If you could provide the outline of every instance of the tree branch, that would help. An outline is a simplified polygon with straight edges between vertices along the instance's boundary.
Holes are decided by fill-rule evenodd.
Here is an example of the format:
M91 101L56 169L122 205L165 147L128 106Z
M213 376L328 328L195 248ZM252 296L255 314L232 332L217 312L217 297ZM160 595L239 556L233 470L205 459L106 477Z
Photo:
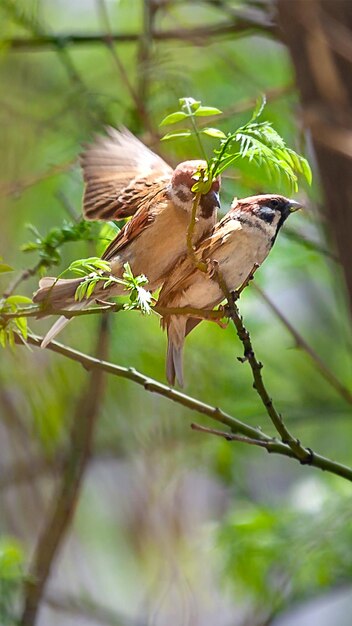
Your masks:
M213 260L214 268L214 275L217 279L218 283L228 302L229 308L229 316L232 320L236 328L237 334L243 345L244 351L244 358L239 357L238 360L243 363L248 361L252 371L254 383L253 387L257 392L265 408L267 413L280 436L283 443L288 445L293 452L296 458L302 463L310 463L312 452L301 445L300 441L292 436L285 424L281 416L276 409L271 398L268 393L263 380L261 372L263 364L257 360L252 344L249 332L246 329L236 303L242 292L248 285L253 278L255 272L260 266L256 263L238 290L230 292L225 280L220 271L217 262Z
M311 359L324 379L335 389L344 400L350 404L352 404L352 392L346 387L342 383L328 367L317 353L313 349L293 326L291 323L277 307L267 295L258 285L254 284L254 287L268 306L269 306L276 316L283 324L294 339L297 347L303 350Z
M53 498L53 507L47 518L46 524L39 538L30 568L29 575L25 583L23 612L20 622L20 626L34 626L39 607L51 569L57 553L61 546L75 511L85 471L90 458L95 423L98 417L103 388L103 376L104 370L100 368L93 368L87 384L77 405L76 413L73 418L70 439L70 448L66 462L59 493ZM97 361L104 358L107 352L108 339L107 334L107 318L103 317L101 321L97 350Z
M310 451L302 446L299 440L293 437L283 421L281 414L277 411L269 394L265 386L261 372L263 365L256 357L249 333L245 327L236 304L234 295L230 294L230 301L231 318L236 328L238 336L243 345L244 351L244 357L238 359L242 362L248 361L252 371L254 381L253 386L257 392L271 420L280 436L282 441L289 446L300 461L304 462L308 462L311 455Z
M0 312L0 317L5 321L22 317L30 318L34 317L37 318L46 317L52 315L61 315L69 319L89 315L101 313L117 313L124 310L124 303L107 302L100 305L81 310L61 309L56 309L48 307L44 308L35 305L20 309L14 312ZM174 315L183 315L211 321L218 321L228 316L225 308L221 307L217 309L199 309L192 307L166 307L154 306L151 310L161 316ZM140 309L128 309L140 313Z
M226 413L219 408L204 403L192 397L182 393L144 375L132 368L126 368L84 354L54 341L48 345L46 349L62 355L81 364L86 370L93 370L97 369L118 377L130 380L143 387L146 391L157 394L185 407L209 417L216 421L229 427L233 433L238 433L252 439L270 443L266 448L271 452L295 459L302 464L309 464L320 469L342 477L352 483L352 468L334 461L309 450L309 458L302 460L296 454L287 444L275 440L264 433L258 428L254 428ZM39 348L43 338L29 335L28 343ZM15 337L16 343L22 346L24 345L19 337Z
M203 46L206 38L215 38L228 35L233 37L234 35L243 36L249 35L253 32L259 32L264 35L269 36L273 35L275 28L266 23L261 24L245 19L237 19L231 23L227 20L214 25L183 29L182 28L166 30L152 30L152 39L158 41L183 40L192 40L199 37ZM33 51L50 48L63 48L67 46L77 45L106 44L107 37L105 33L85 34L69 33L65 35L56 34L33 36L32 38L22 37L15 37L2 40L6 50L21 51L19 50ZM108 38L115 42L124 43L128 43L140 41L141 35L138 33L114 33Z

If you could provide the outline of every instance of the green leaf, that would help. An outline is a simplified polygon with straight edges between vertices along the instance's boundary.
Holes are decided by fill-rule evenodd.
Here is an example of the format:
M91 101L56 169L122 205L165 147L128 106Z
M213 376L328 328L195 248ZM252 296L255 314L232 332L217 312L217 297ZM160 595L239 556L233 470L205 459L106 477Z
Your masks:
M186 129L184 129L177 131L173 131L167 134L161 138L161 141L182 137L188 137L192 134L190 130Z
M182 120L183 120L190 116L186 113L181 111L177 111L167 116L163 119L159 125L160 126L171 125L177 123Z
M33 302L31 298L25 296L19 295L11 295L6 299L6 303L15 304L15 305L20 304L33 304Z
M10 327L8 327L7 330L7 336L9 345L12 349L15 345L15 338L13 329Z
M71 271L81 276L86 275L98 270L106 272L110 272L110 264L106 261L98 257L88 257L88 258L76 260L77 261L72 262L66 271Z
M92 279L89 283L86 292L85 296L88 300L89 299L93 292L99 279Z
M209 127L203 129L202 128L200 132L211 137L223 139L227 137L226 136L221 130L214 128L207 128Z
M209 116L218 115L222 113L222 111L217 108L213 107L201 106L199 106L194 115L197 116Z
M15 324L19 330L24 339L27 339L27 318L25 317L20 317L14 319Z
M260 117L266 105L266 98L265 94L263 94L257 99L255 107L253 111L252 116L249 123L253 122Z
M14 268L13 268L9 265L5 263L0 263L0 274L14 271Z
M309 185L313 184L312 183L312 171L309 164L308 160L302 157L300 157L302 172L306 179Z
M0 345L4 348L6 347L7 335L5 328L0 328Z
M201 105L201 101L198 101L191 97L187 97L179 99L179 103L181 107L187 109L185 110L191 109L192 111L196 111L199 107Z
M88 281L82 281L82 282L77 288L75 294L75 301L81 302L84 298L88 287Z

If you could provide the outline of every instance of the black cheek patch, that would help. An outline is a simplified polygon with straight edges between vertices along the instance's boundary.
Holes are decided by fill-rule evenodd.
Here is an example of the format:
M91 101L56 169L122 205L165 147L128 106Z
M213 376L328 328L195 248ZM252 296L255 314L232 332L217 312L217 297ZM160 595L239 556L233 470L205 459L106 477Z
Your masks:
M201 196L200 203L200 213L202 217L206 219L210 218L216 209L220 206L217 194L212 191L206 194Z
M272 224L273 220L275 216L275 211L272 209L268 207L261 207L259 214L259 217L264 221L269 224Z
M187 202L189 199L188 194L185 192L181 190L178 190L176 193L176 195L182 203L183 202Z

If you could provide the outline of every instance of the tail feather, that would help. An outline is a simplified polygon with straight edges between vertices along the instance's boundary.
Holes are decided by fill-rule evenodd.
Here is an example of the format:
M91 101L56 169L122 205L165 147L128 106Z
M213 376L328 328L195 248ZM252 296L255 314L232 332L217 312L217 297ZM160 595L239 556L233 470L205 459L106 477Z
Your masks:
M37 303L48 303L53 310L58 309L79 310L89 306L91 300L86 300L79 302L75 302L75 295L77 288L82 281L82 278L72 279L59 279L52 277L43 277L39 283L39 288L33 297L33 301ZM45 348L71 320L71 319L61 315L46 334L41 344L41 348Z
M60 316L58 320L54 323L46 334L41 343L41 348L46 348L47 346L57 335L71 320L72 319L67 318L64 316Z
M168 347L167 356L166 373L167 379L170 385L174 386L176 381L177 381L180 387L184 387L183 368L183 346L178 348L169 340Z
M53 277L43 277L39 283L39 289L34 294L33 301L38 303L46 301L55 308L60 308L65 306L74 302L74 298L76 290L82 280L81 278L73 279L57 279Z
M49 343L66 327L68 323L72 321L73 318L68 318L64 316L60 316L56 321L51 327L43 339L41 344L41 348L46 348ZM74 304L69 307L70 310L79 310L83 309L91 304L87 300L79 303Z
M166 376L170 385L174 385L176 380L182 388L184 384L183 371L183 349L186 327L186 318L182 318L174 316L163 323L167 325L168 343L166 365Z

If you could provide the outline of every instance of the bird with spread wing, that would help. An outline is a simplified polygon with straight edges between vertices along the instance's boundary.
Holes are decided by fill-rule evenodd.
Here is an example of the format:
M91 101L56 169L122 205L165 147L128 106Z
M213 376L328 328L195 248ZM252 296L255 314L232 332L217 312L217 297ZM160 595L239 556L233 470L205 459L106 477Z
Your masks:
M191 218L194 195L192 188L196 181L199 169L206 166L205 162L196 160L182 162L173 170L164 160L149 149L126 129L117 130L109 128L106 136L96 138L94 142L86 147L81 156L81 162L85 184L83 203L83 214L89 220L118 220L132 215L131 219L120 231L104 252L102 259L110 263L111 275L122 278L125 263L129 263L134 276L145 275L148 280L148 290L153 291L161 286L167 274L187 249L187 233ZM57 279L53 277L45 277L39 282L40 289L33 295L34 302L47 302L52 309L85 307L93 299L124 294L124 286L114 283L107 289L97 286L89 300L77 303L75 299L76 291L83 279ZM201 196L198 209L193 239L194 245L210 232L215 223L219 201L220 180L216 177L207 193ZM49 331L43 342L43 346L47 345L68 322L67 318L60 318Z

